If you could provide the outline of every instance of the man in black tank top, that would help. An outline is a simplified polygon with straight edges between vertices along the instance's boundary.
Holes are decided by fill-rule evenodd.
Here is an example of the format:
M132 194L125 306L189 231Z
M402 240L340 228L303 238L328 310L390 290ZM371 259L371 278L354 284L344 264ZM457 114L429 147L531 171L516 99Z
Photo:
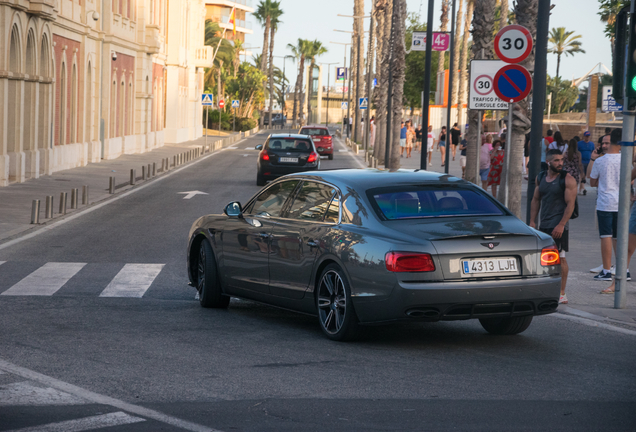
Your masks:
M536 219L541 209L539 230L552 236L560 255L562 275L561 292L559 303L567 304L568 302L565 290L569 270L565 256L569 248L569 235L568 222L574 211L577 193L577 182L569 173L565 177L565 191L561 182L561 174L563 166L563 156L560 150L554 149L548 151L546 155L546 162L548 166L548 170L541 173L537 176L535 190L531 205L531 213L530 226L536 228Z

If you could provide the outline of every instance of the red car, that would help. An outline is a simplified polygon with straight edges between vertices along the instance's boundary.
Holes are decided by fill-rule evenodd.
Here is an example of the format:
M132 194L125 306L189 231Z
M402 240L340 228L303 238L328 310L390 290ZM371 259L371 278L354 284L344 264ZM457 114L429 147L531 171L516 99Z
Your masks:
M300 128L299 134L303 135L307 135L311 136L317 150L322 157L323 155L328 156L328 160L333 160L333 142L331 134L329 132L327 127L318 125L311 125Z

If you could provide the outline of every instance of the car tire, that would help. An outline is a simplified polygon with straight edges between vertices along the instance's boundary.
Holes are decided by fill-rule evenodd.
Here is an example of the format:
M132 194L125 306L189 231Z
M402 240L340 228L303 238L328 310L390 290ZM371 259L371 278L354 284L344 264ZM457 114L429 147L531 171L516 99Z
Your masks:
M257 178L256 182L257 186L263 186L266 184L266 180L264 176L260 174L257 174Z
M204 239L200 245L196 269L197 271L196 277L197 289L199 292L199 298L201 306L205 308L227 308L229 305L230 297L223 294L219 280L216 262L212 248L208 240Z
M329 160L333 160L333 156L334 158L333 154L329 154L328 157Z
M526 330L532 322L533 316L529 314L529 316L514 317L508 318L497 318L481 319L479 320L483 328L489 333L499 335L512 335L520 333Z
M325 267L321 274L316 287L316 293L315 297L317 310L318 314L319 324L324 334L330 339L336 341L351 341L357 339L360 333L359 322L352 303L350 285L346 276L341 268L337 264L333 263Z

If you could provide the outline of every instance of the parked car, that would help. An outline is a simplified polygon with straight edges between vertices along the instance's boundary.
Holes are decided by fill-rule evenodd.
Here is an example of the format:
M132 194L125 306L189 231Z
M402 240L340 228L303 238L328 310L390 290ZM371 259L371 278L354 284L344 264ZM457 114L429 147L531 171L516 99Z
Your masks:
M517 334L527 329L535 315L556 312L560 291L561 271L559 254L551 237L529 227L481 189L461 179L429 171L333 170L289 175L277 180L260 191L244 205L238 202L228 203L222 215L206 215L195 221L189 233L187 256L188 278L198 290L202 307L228 308L231 295L317 316L320 327L327 337L334 340L354 340L361 325L407 320L436 321L478 319L485 330L494 334Z
M333 142L331 134L326 126L317 125L303 126L298 133L311 136L319 154L322 156L328 156L328 160L332 160L334 155Z
M272 116L272 126L279 126L283 127L285 125L287 120L285 116L281 113L273 113ZM268 113L264 113L264 116L263 123L265 126L269 126L269 117Z
M263 145L257 145L256 149L260 151L257 163L257 185L262 186L268 181L287 174L293 173L316 170L320 168L320 157L316 150L311 138L307 135L289 134L271 134Z

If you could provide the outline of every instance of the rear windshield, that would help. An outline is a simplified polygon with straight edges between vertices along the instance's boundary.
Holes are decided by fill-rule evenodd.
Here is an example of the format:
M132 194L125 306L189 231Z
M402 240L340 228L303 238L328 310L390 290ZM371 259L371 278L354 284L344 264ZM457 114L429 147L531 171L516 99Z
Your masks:
M301 129L300 134L304 135L317 136L330 136L328 130L321 128L305 128Z
M310 142L306 140L290 138L276 138L274 139L270 139L267 148L273 150L305 152L309 151L313 148Z
M404 186L369 190L367 193L376 211L382 219L393 220L415 218L449 217L462 216L492 216L505 214L503 209L486 196L476 190L454 187Z

